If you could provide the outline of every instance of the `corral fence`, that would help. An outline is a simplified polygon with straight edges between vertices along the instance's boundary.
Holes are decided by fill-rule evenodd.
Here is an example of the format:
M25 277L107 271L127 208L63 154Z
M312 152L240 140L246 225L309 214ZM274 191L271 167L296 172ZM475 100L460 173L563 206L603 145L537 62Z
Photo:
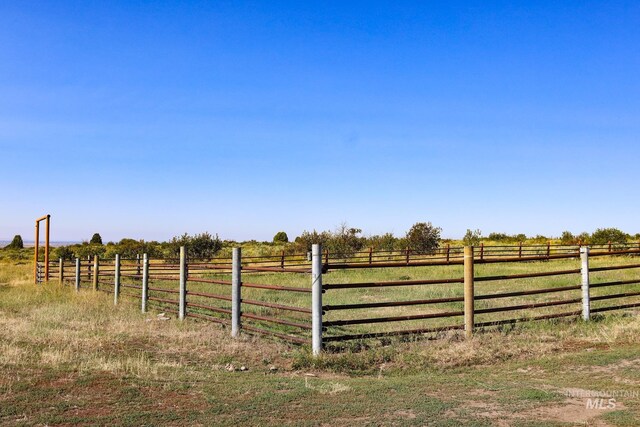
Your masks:
M639 244L585 246L542 245L511 246L446 247L426 253L406 251L364 251L346 256L322 251L320 245L314 245L311 253L298 255L258 256L243 256L240 248L234 248L232 258L187 259L184 247L177 259L150 259L146 254L134 259L121 258L66 261L61 259L49 266L52 277L79 290L89 284L92 289L112 293L115 305L122 298L138 299L143 313L151 308L175 314L179 319L191 317L228 326L233 337L242 331L273 336L298 344L311 344L314 355L333 342L408 335L435 335L454 330L463 330L468 338L478 329L529 321L576 317L588 320L596 313L640 307Z

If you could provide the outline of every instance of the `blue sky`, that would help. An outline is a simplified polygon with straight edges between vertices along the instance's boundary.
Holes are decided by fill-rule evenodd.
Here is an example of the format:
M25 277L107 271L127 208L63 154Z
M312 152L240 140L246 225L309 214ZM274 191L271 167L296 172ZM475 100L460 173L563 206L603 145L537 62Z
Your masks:
M106 241L127 237L164 240L181 233L213 232L226 239L269 239L281 229L293 237L306 229L332 229L344 221L371 234L390 231L400 236L416 221L430 221L443 228L444 237L460 237L467 228L513 233L558 235L564 230L579 232L612 225L633 233L640 231L638 189L640 150L640 6L639 2L375 2L285 2L2 2L0 11L0 239L19 234L30 240L35 217L51 213L54 240L82 240L99 231Z

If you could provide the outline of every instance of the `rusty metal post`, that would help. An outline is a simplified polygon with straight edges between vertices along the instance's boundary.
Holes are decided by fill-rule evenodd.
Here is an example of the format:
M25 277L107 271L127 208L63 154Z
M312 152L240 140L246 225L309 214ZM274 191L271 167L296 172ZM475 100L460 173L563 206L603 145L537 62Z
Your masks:
M581 262L581 275L582 279L581 283L582 295L582 312L583 320L588 321L590 318L590 288L589 265L589 247L583 246L580 248Z
M142 292L141 303L141 310L144 314L147 312L148 298L149 273L149 265L148 256L145 252L143 255L142 284L141 290Z
M322 305L322 249L320 244L313 244L312 247L312 352L314 356L318 356L322 350L322 322L323 318Z
M183 245L180 248L180 264L179 287L179 319L184 320L186 313L186 291L187 272L186 253L186 249Z
M49 266L50 244L50 214L46 215L45 239L45 281L49 281Z
M521 258L522 258L522 242L519 242L519 250L518 257Z
M550 256L550 251L551 243L552 242L548 241L547 246L547 255L546 255L548 259Z
M285 263L285 250L282 250L281 257L281 268L284 269Z
M470 339L473 335L474 323L474 246L465 246L464 251L464 310L465 332L465 337Z
M80 289L81 275L81 263L80 258L76 258L75 263L75 289L77 293Z
M93 290L96 291L99 289L99 281L98 283L99 277L99 259L98 255L94 255L94 261L93 282Z
M91 256L89 255L87 255L87 281L91 282L92 281L91 266Z
M232 253L232 328L231 333L232 337L239 337L241 326L241 253L241 248L233 248Z
M406 250L406 263L409 264L410 260L410 250L408 247Z
M136 254L136 279L139 279L140 277L141 272L140 267L140 254Z
M480 250L480 259L483 260L484 260L484 243L481 243Z
M63 284L64 276L64 262L63 258L59 258L59 284L61 285Z
M372 263L372 257L373 249L371 246L369 249L369 265L373 264Z
M36 220L35 224L35 228L34 259L34 283L38 285L38 263L39 241L39 220Z
M446 253L446 260L448 264L450 261L450 244L447 244Z
M114 305L117 305L118 303L119 296L120 292L120 278L121 268L120 255L116 253L115 257L114 274Z

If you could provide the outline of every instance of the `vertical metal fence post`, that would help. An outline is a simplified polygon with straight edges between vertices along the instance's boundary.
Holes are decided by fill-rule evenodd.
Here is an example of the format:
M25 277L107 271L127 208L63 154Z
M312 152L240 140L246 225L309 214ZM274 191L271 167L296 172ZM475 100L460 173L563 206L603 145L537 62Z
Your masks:
M93 291L97 291L99 287L99 281L98 283L99 277L99 259L98 255L94 255L93 284Z
M582 315L584 320L587 321L590 319L590 291L589 262L589 247L585 246L580 246L581 264L581 270L582 280L581 284L582 288Z
M143 255L142 284L142 290L141 309L143 313L147 313L148 295L149 273L149 265L148 256L145 252Z
M465 338L471 338L473 334L474 324L474 246L464 246L464 310L465 332Z
M59 284L61 285L63 284L64 276L64 262L63 258L59 258Z
M75 261L75 288L76 292L79 291L80 287L81 275L81 265L80 258L76 258Z
M241 326L241 253L241 248L233 248L232 257L232 329L231 331L232 337L239 337Z
M322 249L320 244L313 244L312 247L312 352L314 356L319 355L322 349L322 265Z
M180 250L180 266L179 299L179 319L182 320L186 317L186 285L187 275L186 252L185 247L181 245Z
M115 257L114 276L114 305L117 305L118 303L119 296L120 292L120 272L121 268L120 261L120 255L116 253Z

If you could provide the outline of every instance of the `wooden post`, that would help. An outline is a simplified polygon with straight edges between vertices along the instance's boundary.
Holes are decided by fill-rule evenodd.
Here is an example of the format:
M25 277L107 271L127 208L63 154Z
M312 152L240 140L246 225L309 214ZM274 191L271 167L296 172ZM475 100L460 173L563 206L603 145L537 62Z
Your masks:
M88 277L87 281L92 281L91 266L91 256L89 255L87 255L87 273Z
M186 290L187 272L186 253L186 249L183 245L180 248L180 263L179 286L179 319L183 321L186 316Z
M464 249L464 310L465 332L465 337L470 339L473 335L474 323L474 250L473 246L466 246Z
M49 266L50 244L50 215L46 215L45 239L45 281L49 281Z
M63 284L64 276L64 262L63 258L59 258L59 284L61 285Z
M39 241L39 222L40 221L36 220L35 226L35 230L34 261L34 283L38 285L38 263Z
M98 283L99 277L99 259L98 255L94 255L94 261L93 282L93 290L96 291L99 289L99 281Z

